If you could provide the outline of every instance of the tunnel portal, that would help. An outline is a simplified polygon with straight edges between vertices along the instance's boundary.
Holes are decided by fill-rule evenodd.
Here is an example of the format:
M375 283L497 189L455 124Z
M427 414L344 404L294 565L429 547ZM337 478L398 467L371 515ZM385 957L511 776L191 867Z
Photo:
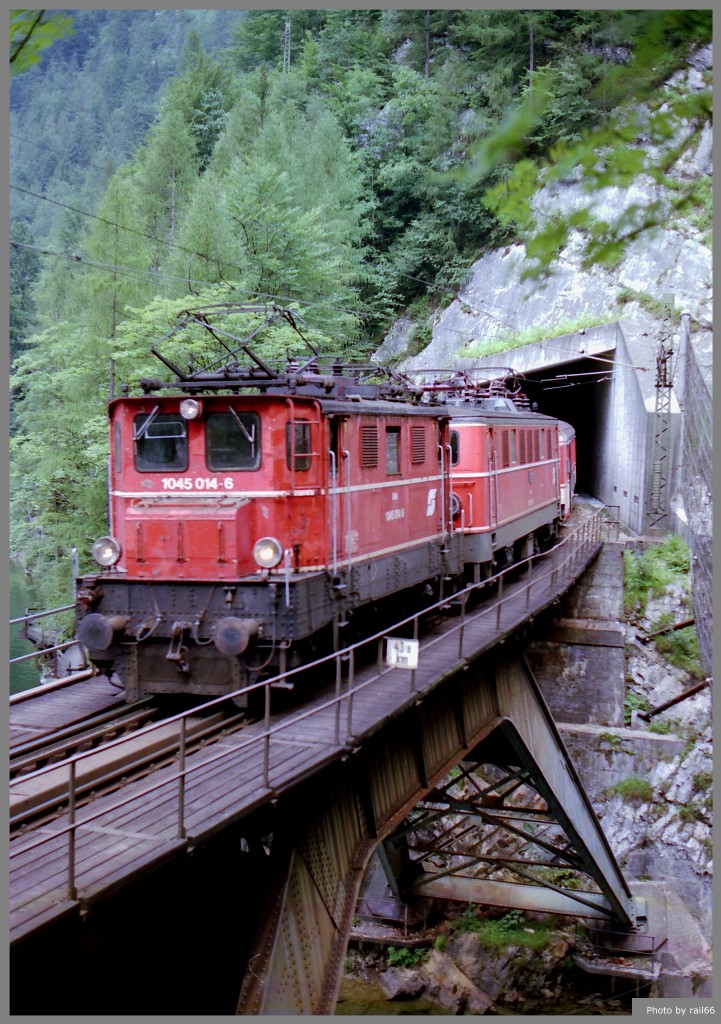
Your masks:
M575 428L577 437L577 491L600 498L601 484L598 473L598 452L604 432L604 421L612 413L611 388L613 373L613 351L604 356L605 363L583 357L574 361L525 373L524 388L530 400L537 404L539 412L568 422Z
M636 333L631 340L626 338L620 322L612 322L474 360L462 360L458 368L497 374L497 367L504 364L520 379L521 387L541 413L560 418L575 427L577 436L577 492L594 497L616 511L621 525L640 535L646 534L653 502L652 481L663 470L667 496L678 490L680 421L678 402L663 426L663 450L658 457L659 418L656 414L656 344L648 332ZM669 508L653 519L661 530L670 528Z

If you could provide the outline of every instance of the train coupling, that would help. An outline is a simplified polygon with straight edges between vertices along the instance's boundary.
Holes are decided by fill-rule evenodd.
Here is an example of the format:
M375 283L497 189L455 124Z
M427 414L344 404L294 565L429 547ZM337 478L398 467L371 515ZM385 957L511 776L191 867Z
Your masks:
M168 660L176 662L179 671L185 674L189 674L190 667L186 659L188 651L187 647L183 643L184 636L192 629L192 624L184 621L177 621L172 624L170 644L165 657Z

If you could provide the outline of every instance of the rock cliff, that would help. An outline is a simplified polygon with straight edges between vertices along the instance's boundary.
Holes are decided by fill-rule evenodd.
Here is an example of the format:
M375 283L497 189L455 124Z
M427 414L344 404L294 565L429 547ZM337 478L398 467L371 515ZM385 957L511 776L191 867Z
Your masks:
M712 256L708 218L702 216L670 220L655 230L643 231L629 243L619 264L610 270L598 265L584 270L582 235L572 230L566 245L543 281L523 277L532 264L522 241L484 254L471 267L467 278L451 303L433 318L431 342L419 353L411 354L414 323L407 317L398 320L374 356L376 360L401 359L403 369L447 368L461 358L480 356L488 349L505 352L501 363L512 365L512 350L532 328L536 338L557 336L579 328L623 318L626 337L647 336L653 341L662 332L665 309L691 312L693 339L699 361L710 373L712 333ZM663 189L648 176L640 176L628 187L610 186L588 194L579 175L540 190L534 199L534 210L540 226L561 209L566 215L587 207L595 218L611 223L631 208L642 211L658 200ZM670 190L675 182L710 178L712 171L712 134L710 126L704 129L668 172ZM687 70L673 77L668 88L703 89L703 72L712 66L712 50L710 46L693 58ZM646 155L657 155L649 148Z

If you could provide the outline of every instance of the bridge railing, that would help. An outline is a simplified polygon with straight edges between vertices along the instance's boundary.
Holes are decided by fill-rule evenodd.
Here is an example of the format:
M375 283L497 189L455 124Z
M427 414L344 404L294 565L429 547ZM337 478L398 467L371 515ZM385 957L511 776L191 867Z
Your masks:
M49 610L33 612L29 612L22 616L9 620L9 626L32 622L39 619L60 614L74 609L74 603L64 606ZM12 665L66 649L77 644L76 640L69 641L48 647L39 647L36 651L9 659L9 664Z
M607 532L605 510L600 509L548 552L534 555L488 579L460 591L368 638L340 651L214 700L134 732L134 739L175 723L179 729L175 752L178 770L169 777L155 781L78 819L76 811L79 765L98 751L87 751L76 754L60 764L48 765L22 778L24 783L65 766L69 775L64 795L54 790L47 806L55 808L67 804L67 823L29 841L18 844L10 852L10 860L64 835L68 837L67 895L70 900L77 899L75 856L78 829L145 796L168 787L177 788L177 826L173 839L186 839L186 786L188 777L196 770L207 771L210 766L238 756L244 750L263 744L263 788L272 793L270 763L271 745L274 737L291 727L334 709L334 737L329 746L344 749L353 742L353 705L358 693L395 668L380 664L372 677L358 684L355 678L355 660L358 649L376 642L379 646L379 664L383 642L406 627L418 638L420 619L434 612L446 610L451 599L460 609L458 623L443 632L444 640L455 631L458 635L458 660L463 661L465 634L468 623L467 607L470 596L492 586L498 586L497 601L474 611L474 619L494 615L496 632L504 629L504 610L509 602L525 592L525 605L528 610L532 591L544 588L550 596L555 592L560 574L574 565L582 566L589 550L598 546ZM246 695L264 689L264 719L262 731L244 742L205 758L196 767L188 766L186 755L189 719L199 711L223 704L231 697ZM336 666L335 695L322 703L271 726L270 719L271 684L290 680L303 672L332 663ZM530 571L526 583L511 594L504 594L504 582L510 573L518 574L525 567ZM530 576L531 563L543 560L550 564ZM128 741L121 737L103 746L105 752ZM409 693L415 692L416 669L409 672ZM11 827L22 823L23 814L9 818ZM425 642L426 648L440 639L431 636ZM94 778L94 789L104 780ZM133 767L125 764L124 773Z

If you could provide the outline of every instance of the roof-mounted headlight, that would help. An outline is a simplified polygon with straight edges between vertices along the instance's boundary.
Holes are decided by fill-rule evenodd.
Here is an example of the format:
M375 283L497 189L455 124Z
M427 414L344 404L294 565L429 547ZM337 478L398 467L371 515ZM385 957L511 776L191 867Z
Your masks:
M98 539L94 542L92 549L92 556L101 566L106 567L114 565L120 557L121 551L120 545L116 539L110 536L106 536Z
M179 408L181 416L187 420L193 420L199 418L202 412L202 404L198 400L192 399L184 399L180 404Z
M257 541L253 549L253 555L256 562L262 569L269 569L274 567L279 564L283 556L283 550L279 541L272 537L264 537Z

